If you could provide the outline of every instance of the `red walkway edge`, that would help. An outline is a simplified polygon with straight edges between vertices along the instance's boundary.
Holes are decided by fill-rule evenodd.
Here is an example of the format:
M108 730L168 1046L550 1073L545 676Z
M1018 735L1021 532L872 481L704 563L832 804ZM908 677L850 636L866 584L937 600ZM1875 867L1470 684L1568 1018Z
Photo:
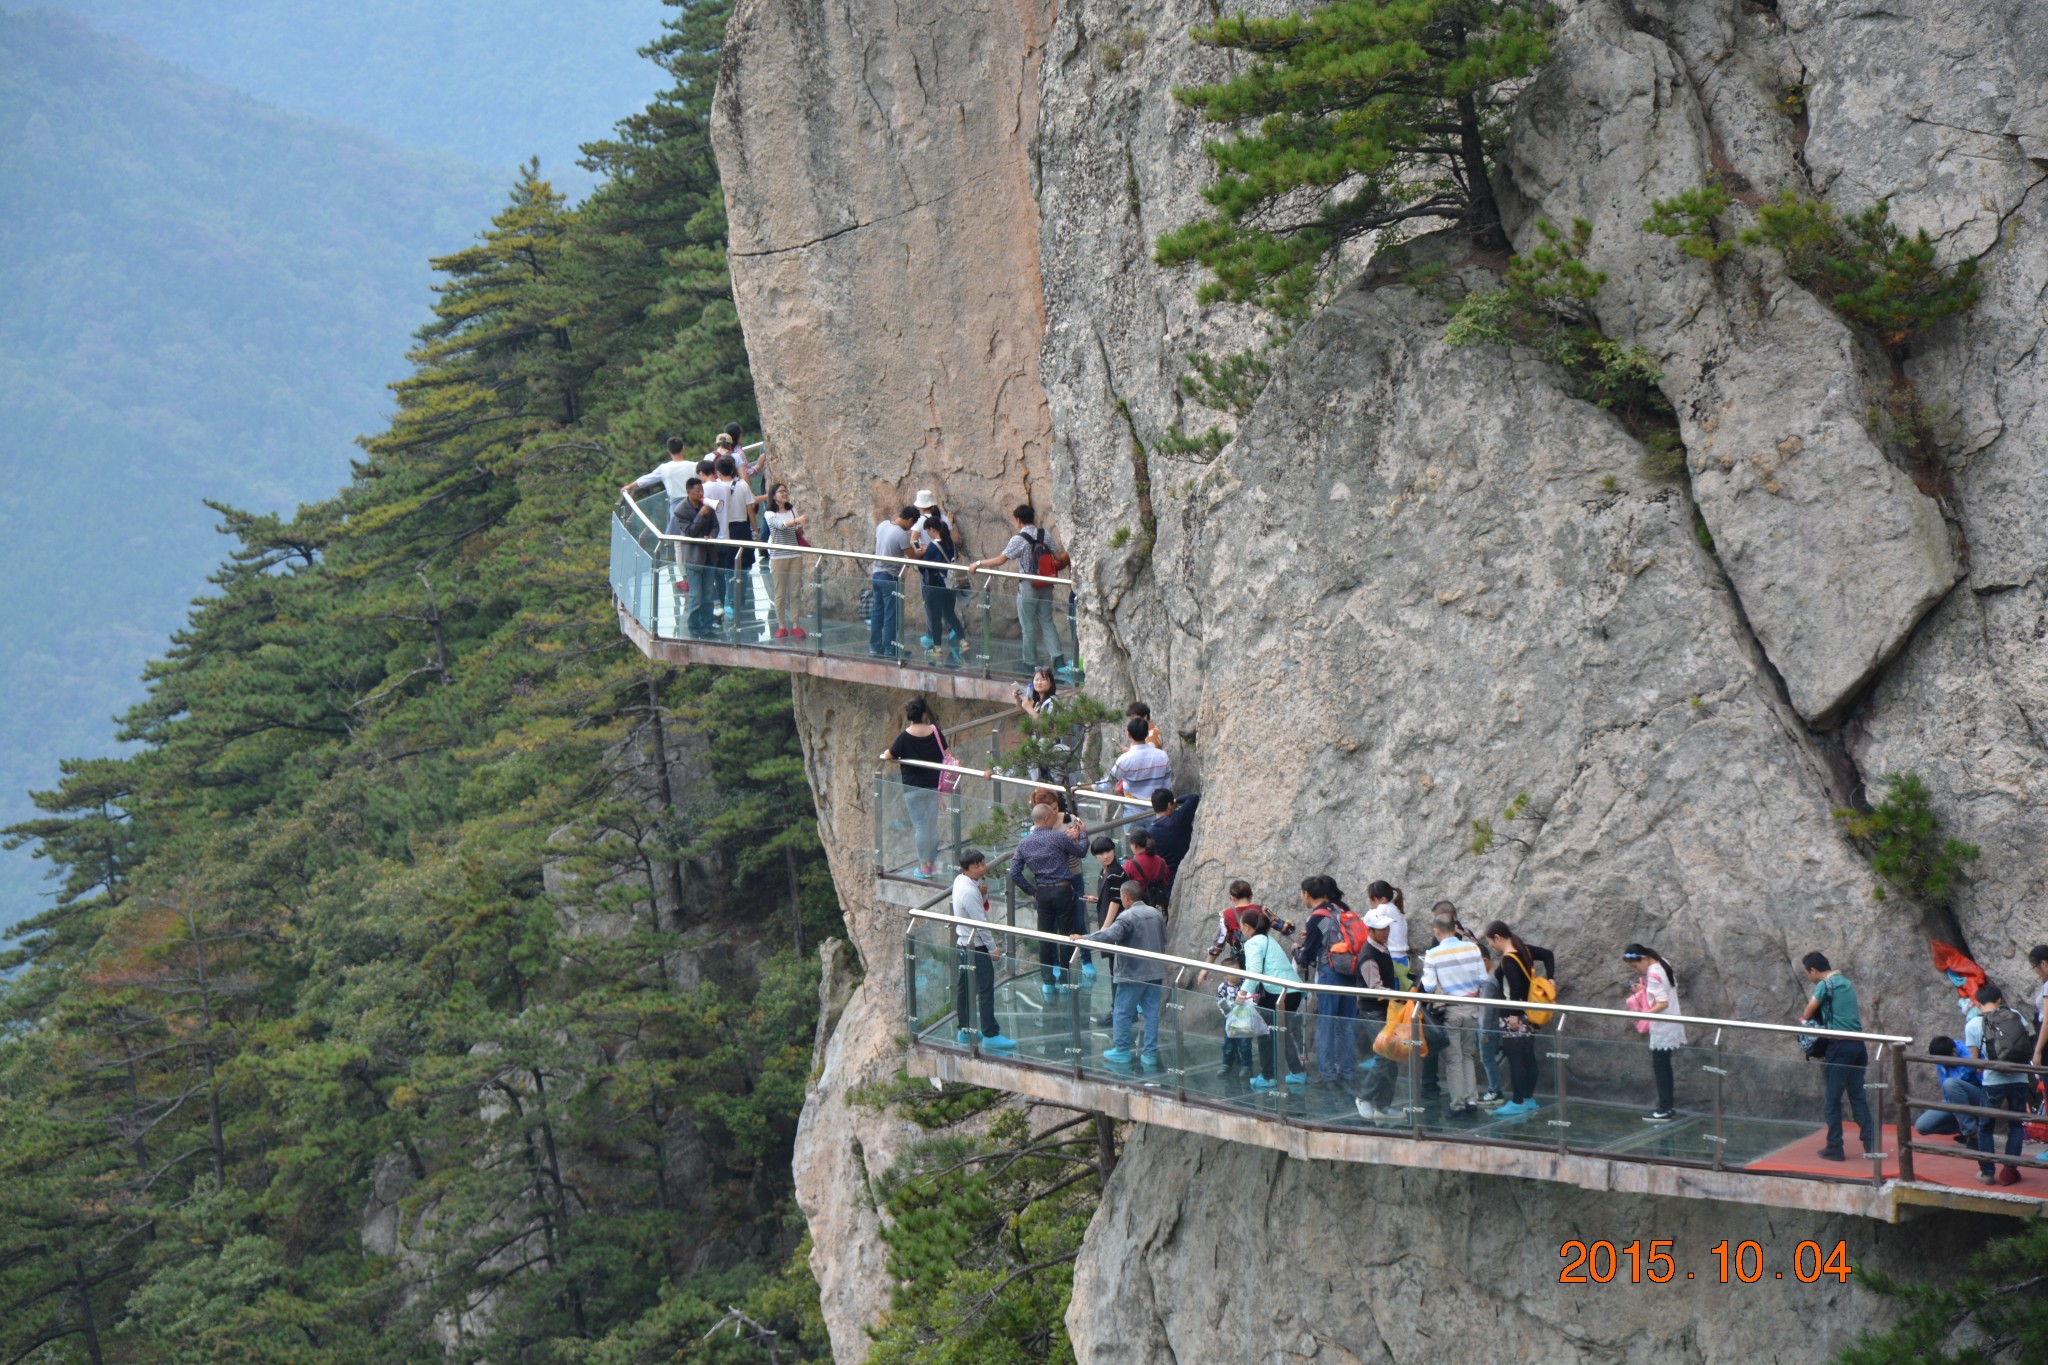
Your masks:
M1974 1149L1956 1146L1954 1157L1914 1151L1914 1182L1973 1191L1987 1191L2048 1201L2048 1163L2036 1162L2015 1167L2022 1175L2019 1185L1987 1186L1978 1182ZM1873 1162L1862 1154L1853 1123L1845 1127L1845 1150L1849 1154L1847 1162L1826 1161L1818 1155L1825 1145L1825 1129L1816 1127L1813 1133L1745 1166L1745 1170L1762 1173L1786 1173L1840 1178L1870 1175ZM1894 1147L1896 1130L1889 1126L1884 1130L1882 1178L1890 1181L1900 1176ZM1918 1138L1921 1143L1944 1146L1953 1142L1949 1135ZM2004 1136L2001 1130L1998 1149L2003 1152Z

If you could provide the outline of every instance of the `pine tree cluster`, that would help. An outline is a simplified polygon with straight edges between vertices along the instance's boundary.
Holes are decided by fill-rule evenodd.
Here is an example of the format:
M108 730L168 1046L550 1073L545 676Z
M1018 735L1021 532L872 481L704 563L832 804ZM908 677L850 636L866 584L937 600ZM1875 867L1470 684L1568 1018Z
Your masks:
M216 508L236 546L147 680L148 698L120 720L128 756L72 762L8 839L48 861L57 903L14 931L0 1018L0 1360L190 1362L803 1360L825 1351L793 1217L789 1157L811 1059L817 968L805 949L838 921L804 781L786 679L652 666L619 636L604 564L611 493L674 433L706 447L718 427L756 417L724 259L725 219L707 125L728 0L669 0L675 11L647 52L673 83L586 155L602 184L573 209L530 167L476 243L434 262L441 280L388 429L366 441L346 488L287 517ZM704 1335L735 1310L759 1329Z

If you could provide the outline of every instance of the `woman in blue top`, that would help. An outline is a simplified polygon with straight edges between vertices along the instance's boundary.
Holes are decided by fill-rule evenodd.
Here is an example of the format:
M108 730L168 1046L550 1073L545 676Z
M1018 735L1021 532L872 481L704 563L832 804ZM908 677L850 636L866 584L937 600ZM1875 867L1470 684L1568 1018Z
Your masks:
M1276 1084L1275 1036L1279 1032L1285 1032L1286 1081L1291 1084L1306 1083L1302 1041L1302 991L1277 988L1266 982L1254 982L1258 1006L1272 1026L1276 1022L1275 1005L1284 1007L1284 1030L1271 1031L1259 1038L1259 1070L1249 1083L1255 1089L1272 1089ZM1299 984L1300 980L1288 948L1277 941L1271 916L1261 908L1254 907L1240 911L1239 924L1246 937L1243 945L1244 970Z
M918 557L933 566L920 569L923 603L927 621L927 647L935 656L942 646L946 651L945 664L955 667L962 666L960 644L966 637L956 606L957 591L949 583L951 568L958 558L950 524L933 507L929 512L920 537L921 547Z

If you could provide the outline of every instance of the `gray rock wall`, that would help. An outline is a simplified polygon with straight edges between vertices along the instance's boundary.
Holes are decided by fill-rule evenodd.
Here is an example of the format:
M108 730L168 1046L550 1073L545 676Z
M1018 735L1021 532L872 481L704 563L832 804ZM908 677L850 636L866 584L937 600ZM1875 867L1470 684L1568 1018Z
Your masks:
M1840 1240L1853 1266L1902 1273L1965 1256L1998 1224L1981 1218L1903 1227L1705 1203L1674 1210L1670 1202L1620 1194L1590 1201L1576 1191L1540 1182L1298 1162L1266 1151L1150 1129L1130 1143L1091 1234L1091 1246L1123 1253L1085 1255L1077 1269L1069 1325L1079 1361L1108 1365L1225 1361L1538 1361L1560 1365L1703 1365L1709 1362L1819 1362L1875 1324L1870 1298L1830 1277L1806 1285L1787 1268L1803 1239L1830 1249ZM1672 1242L1672 1282L1628 1284L1627 1261L1611 1284L1559 1284L1563 1241ZM1712 1246L1756 1241L1765 1259L1759 1283L1721 1285Z
M1829 775L1795 713L1780 701L1713 558L1697 543L1684 490L1640 474L1642 447L1605 413L1569 395L1548 367L1495 349L1444 346L1444 306L1401 285L1349 289L1301 331L1244 429L1191 493L1185 559L1199 605L1187 667L1192 712L1174 717L1197 734L1206 765L1231 777L1211 784L1175 905L1175 946L1198 952L1229 879L1248 875L1269 903L1287 904L1301 874L1328 869L1356 896L1381 876L1409 890L1415 920L1431 900L1451 898L1473 924L1499 916L1555 951L1574 996L1615 1001L1625 994L1620 946L1652 941L1686 973L1690 1009L1778 1021L1800 1006L1799 955L1815 947L1854 966L1874 1016L1906 1029L1942 1006L1923 959L1868 951L1936 928L1908 906L1870 903L1868 869L1833 827ZM1493 818L1502 836L1483 858L1468 850L1474 817ZM1500 811L1522 791L1538 819L1503 822Z
M1614 0L1587 0L1560 26L1555 56L1518 106L1509 166L1528 216L1518 240L1533 239L1535 216L1563 225L1582 217L1597 225L1586 259L1611 277L1596 306L1608 334L1647 347L1662 367L1688 449L1692 489L1745 612L1802 717L1830 726L1957 578L1953 538L1936 504L1889 458L1867 429L1866 413L1881 377L1848 326L1763 261L1745 259L1712 269L1639 230L1653 202L1705 184L1718 168L1772 192L1797 179L1788 163L1796 131L1790 118L1760 121L1754 108L1776 76L1778 49L1759 22L1736 26L1734 0L1695 7L1728 15L1719 83L1727 92L1703 105L1688 63L1652 31L1632 27ZM1732 105L1748 116L1724 128L1708 119L1708 107ZM1745 54L1743 28L1757 29L1761 53Z

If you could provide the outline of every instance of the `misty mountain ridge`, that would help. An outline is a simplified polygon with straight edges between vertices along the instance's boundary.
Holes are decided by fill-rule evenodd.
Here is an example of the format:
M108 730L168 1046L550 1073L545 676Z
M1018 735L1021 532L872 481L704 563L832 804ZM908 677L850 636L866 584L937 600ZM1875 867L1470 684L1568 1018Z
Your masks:
M326 493L347 476L355 436L381 427L391 406L387 387L430 300L429 257L462 248L506 192L507 178L438 154L414 152L371 134L274 109L96 32L76 17L46 10L0 14L0 388L0 570L11 589L0 610L12 646L0 669L0 821L27 813L25 789L51 786L59 757L108 751L114 731L107 718L141 698L140 678L225 550L206 499L268 511ZM44 903L39 874L14 854L0 872L0 925Z

